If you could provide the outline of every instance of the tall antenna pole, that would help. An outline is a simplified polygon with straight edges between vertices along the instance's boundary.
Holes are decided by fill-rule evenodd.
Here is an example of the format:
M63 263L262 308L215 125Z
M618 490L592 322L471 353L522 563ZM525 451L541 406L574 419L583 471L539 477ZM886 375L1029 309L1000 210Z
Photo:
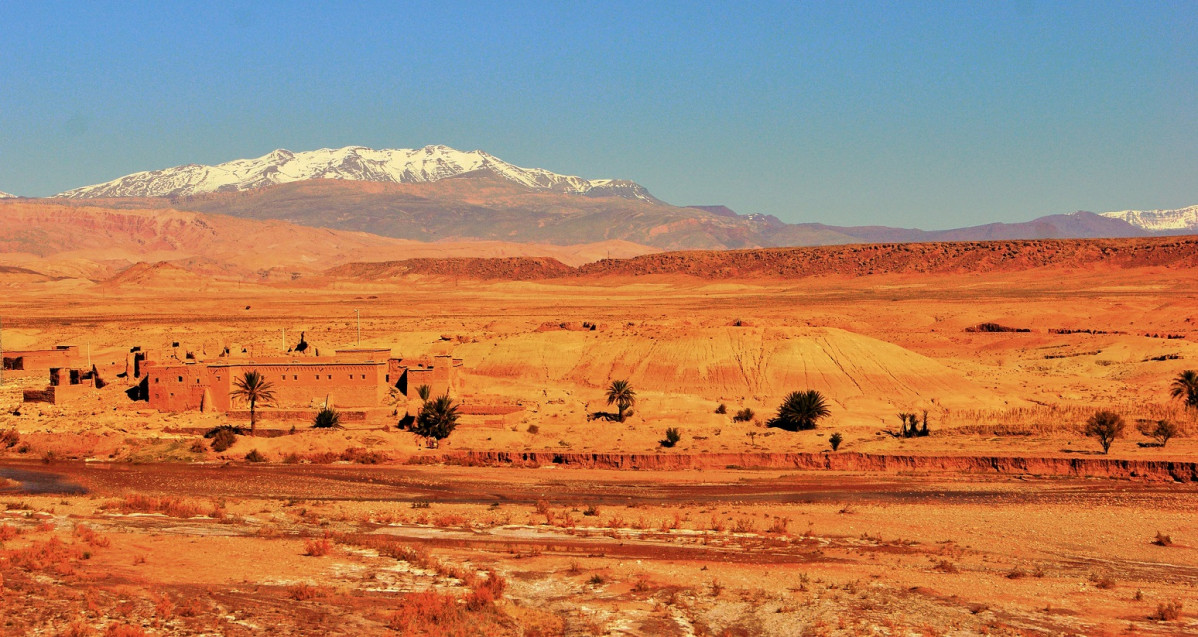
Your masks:
M357 320L357 345L360 346L361 342L361 335L360 316L359 309L355 308L355 313Z

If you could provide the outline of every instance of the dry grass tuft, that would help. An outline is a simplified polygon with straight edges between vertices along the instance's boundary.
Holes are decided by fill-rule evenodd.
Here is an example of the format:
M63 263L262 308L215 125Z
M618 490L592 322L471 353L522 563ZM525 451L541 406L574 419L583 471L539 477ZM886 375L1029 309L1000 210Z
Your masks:
M328 537L308 540L304 544L304 554L308 556L317 557L321 557L327 555L332 552L333 544Z
M155 497L138 494L126 495L122 500L107 502L101 506L101 510L116 510L123 514L134 513L159 513L167 516L186 519L201 516L215 518L223 517L219 507L205 507L197 503L177 498Z
M1098 411L1109 410L1123 415L1129 422L1169 420L1177 424L1180 438L1198 435L1198 420L1192 410L1188 411L1178 403L1155 404L1136 402L1114 405L1040 405L999 410L985 409L945 411L941 418L943 433L953 435L1014 436L1047 436L1057 434L1077 434L1084 423Z

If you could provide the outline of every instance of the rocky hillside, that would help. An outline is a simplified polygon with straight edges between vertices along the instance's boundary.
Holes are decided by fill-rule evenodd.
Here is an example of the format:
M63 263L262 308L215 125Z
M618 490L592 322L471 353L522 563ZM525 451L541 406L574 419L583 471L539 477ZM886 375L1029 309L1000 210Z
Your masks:
M439 277L490 280L536 280L568 276L575 273L575 269L555 259L547 257L506 257L502 258L425 258L373 263L356 263L339 266L325 272L329 276L370 280L378 280L415 275Z
M655 253L623 259L605 259L573 268L543 260L460 259L403 261L395 263L348 264L329 271L329 275L370 280L410 274L432 274L479 279L513 278L523 280L568 277L629 277L663 275L680 275L702 279L746 279L773 278L794 279L815 276L865 276L887 274L943 274L1017 272L1046 268L1086 268L1114 270L1145 267L1198 268L1198 237L968 242L866 244L725 251L688 251Z
M905 244L878 244L747 250L659 253L621 260L604 260L578 268L579 276L685 275L709 279L752 278L764 277L797 278L812 276L859 276L900 273L922 273L1010 272L1053 267L1104 267L1113 269L1143 267L1198 268L1198 237L1160 238L1008 241Z

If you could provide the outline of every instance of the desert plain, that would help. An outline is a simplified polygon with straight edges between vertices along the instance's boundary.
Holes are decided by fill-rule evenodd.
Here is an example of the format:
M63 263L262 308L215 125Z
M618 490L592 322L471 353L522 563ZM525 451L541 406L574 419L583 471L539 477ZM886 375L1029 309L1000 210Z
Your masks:
M0 630L6 634L971 635L1181 635L1198 633L1198 416L1168 391L1178 372L1198 366L1198 299L1192 238L1164 240L1185 253L1170 260L1118 260L1140 240L1078 242L1076 260L1035 261L1046 246L1032 242L932 246L936 254L999 254L986 264L917 267L901 245L868 249L870 268L765 272L702 254L614 259L547 276L544 261L476 260L382 268L361 263L294 278L217 275L166 264L142 264L111 277L44 276L12 266L1 275L0 314L6 351L77 344L109 384L66 404L22 403L22 391L45 387L44 376L7 373L0 389L0 432L10 432L0 463ZM318 348L375 347L410 356L447 352L463 361L454 395L464 411L459 427L435 449L395 425L403 410L324 431L264 413L257 432L216 453L202 433L231 421L227 414L161 413L128 398L121 374L131 346L211 358L233 343L282 352L302 334ZM831 412L813 431L789 432L764 426L788 392L813 389L827 397ZM1088 416L1105 408L1121 414L1130 426L1107 452L1080 431ZM606 409L605 388L614 379L628 379L637 401L625 422L589 417ZM898 413L927 413L930 436L900 438ZM1181 432L1161 447L1139 429L1165 418ZM771 251L746 251L736 258L770 261ZM987 322L1024 331L967 331ZM671 427L681 436L672 448L659 443Z

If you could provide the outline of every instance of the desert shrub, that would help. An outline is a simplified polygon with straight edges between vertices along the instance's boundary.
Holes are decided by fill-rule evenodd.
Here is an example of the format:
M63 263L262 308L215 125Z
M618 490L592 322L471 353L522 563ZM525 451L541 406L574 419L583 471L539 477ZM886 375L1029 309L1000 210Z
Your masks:
M539 433L539 425L533 424L528 426L527 431L529 433L535 435Z
M751 408L746 407L741 409L734 415L733 420L735 422L747 422L752 421L756 414Z
M288 464L297 464L301 462L300 456L296 452L291 452L284 456L281 463Z
M192 453L204 453L209 448L204 443L202 439L195 439L188 449Z
M602 585L605 581L601 575L597 574L593 574L589 579L588 577L588 583L595 586Z
M248 453L244 457L246 461L250 462L255 463L265 462L267 460L265 456L258 451L257 449L253 449Z
M840 445L843 441L843 436L838 432L832 434L829 438L829 443L833 451L837 451Z
M0 543L13 539L22 533L21 529L6 523L7 524L0 525Z
M206 509L195 503L175 498L163 498L148 496L140 494L131 494L120 500L108 502L100 506L104 510L117 510L123 513L160 513L169 517L184 518L190 518L205 515L209 517L218 517L222 514L219 508Z
M1174 621L1180 618L1181 613L1184 607L1180 600L1175 599L1166 603L1158 603L1157 612L1150 618L1161 621Z
M9 449L16 446L19 441L20 437L17 429L13 428L1 431L0 432L0 448Z
M1104 454L1109 452L1109 448L1115 439L1123 436L1126 424L1121 416L1111 411L1098 411L1088 420L1083 431L1086 436L1098 438Z
M288 587L287 592L290 599L298 601L306 601L326 597L329 595L329 591L322 587L313 586L305 583L301 583Z
M306 540L304 547L304 554L308 556L319 557L327 555L332 551L333 545L328 537Z
M988 322L965 328L965 332L976 333L990 333L1013 332L1026 333L1031 331L1027 328L1015 328L1001 325L996 323Z
M74 532L75 536L92 547L98 547L103 548L110 546L110 540L106 537L99 534L93 529L84 525L76 525Z
M1165 547L1172 546L1173 542L1171 536L1163 534L1159 531L1157 531L1156 535L1152 542L1152 544Z
M959 571L958 567L953 563L947 560L941 559L933 567L934 570L944 573L958 573Z
M66 544L56 537L52 537L48 540L43 542L35 542L24 549L8 552L8 565L30 572L52 572L61 575L69 575L74 573L75 562L83 558L83 552L75 546Z
M312 427L319 429L328 429L341 428L341 416L339 412L329 407L324 407L316 414L313 420Z
M463 515L452 513L444 513L433 518L432 522L434 526L441 527L455 527L467 524L467 520Z
M658 442L661 446L669 448L674 447L681 438L678 428L667 428L664 439Z
M486 578L478 582L474 587L472 593L466 597L466 606L468 610L476 611L492 606L496 600L501 598L506 587L506 582L496 571L488 569Z
M727 414L727 408L725 404L721 402L715 410L715 414Z
M1166 445L1169 440L1179 434L1179 429L1175 424L1168 420L1159 420L1151 431L1150 434L1162 447Z
M400 602L398 609L392 613L387 622L388 627L405 635L455 634L460 630L464 634L468 626L462 610L452 595L429 591L406 594Z
M369 451L362 447L349 447L340 454L339 459L343 461L359 464L382 464L390 461L390 456L381 451Z
M211 439L211 447L214 452L221 453L233 446L236 442L239 429L228 426L223 426L212 429L204 436Z

